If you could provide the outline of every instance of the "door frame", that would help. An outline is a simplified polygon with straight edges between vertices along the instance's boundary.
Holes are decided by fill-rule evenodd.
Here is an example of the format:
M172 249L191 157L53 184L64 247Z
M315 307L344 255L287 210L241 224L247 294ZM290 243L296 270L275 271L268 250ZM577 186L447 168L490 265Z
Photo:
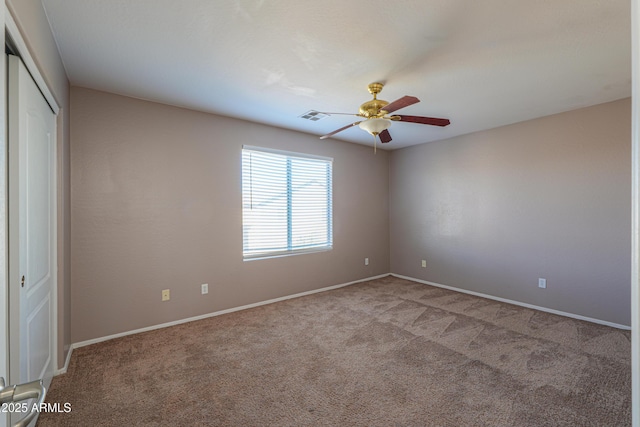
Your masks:
M631 334L632 350L631 361L632 383L632 427L640 427L640 0L631 0L632 48L632 120L631 143L632 183L631 254L631 264L632 268L631 275Z
M0 314L0 344L0 373L7 378L10 372L9 359L9 329L8 282L9 278L8 261L9 250L8 241L8 172L7 168L8 164L7 89L6 84L0 84L0 140ZM14 51L21 59L56 116L60 113L60 107L47 85L43 76L40 72L20 31L8 8L5 0L4 4L0 8L0 22L6 31L0 31L0 43L4 46L10 43ZM56 262L52 293L52 309L54 321L53 328L53 341L54 349L53 360L54 372L58 370L58 327L59 323L58 314L58 244L57 240L58 222L59 185L60 181L58 166L58 136L60 132L56 131L56 142L53 147L55 159L54 166L54 174L56 193L53 198L55 206L52 213L54 217L54 247ZM7 62L3 59L0 63L0 81L6 82L7 76ZM9 426L9 418L7 413L0 413L0 427Z
M9 345L8 314L9 310L7 284L8 268L7 264L8 258L7 197L7 150L8 146L6 125L7 117L6 113L7 93L6 84L0 84L0 314L0 334L0 376L8 377L9 369ZM0 61L0 82L6 82L6 61ZM9 427L9 414L0 412L0 427ZM6 10L6 6L0 8L0 21L4 26ZM5 32L0 30L0 44L5 46Z

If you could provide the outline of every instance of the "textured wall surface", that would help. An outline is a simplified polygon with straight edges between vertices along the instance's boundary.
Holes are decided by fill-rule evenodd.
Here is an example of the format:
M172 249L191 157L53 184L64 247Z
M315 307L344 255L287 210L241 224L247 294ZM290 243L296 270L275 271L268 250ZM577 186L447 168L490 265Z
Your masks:
M72 341L78 342L369 277L389 272L388 153L380 150L374 156L372 148L329 140L323 142L314 136L81 88L71 89L72 239ZM315 154L334 158L334 249L326 252L244 262L242 258L241 149L243 144ZM170 288L172 300L161 303L161 290ZM200 295L201 283L209 283L209 295ZM364 265L364 257L371 259L368 267Z
M630 226L631 222L630 99L613 102L392 152L390 160L390 203L391 271L402 275L625 325L630 325ZM538 278L547 278L547 289L538 289ZM427 259L427 268L421 268L421 259Z

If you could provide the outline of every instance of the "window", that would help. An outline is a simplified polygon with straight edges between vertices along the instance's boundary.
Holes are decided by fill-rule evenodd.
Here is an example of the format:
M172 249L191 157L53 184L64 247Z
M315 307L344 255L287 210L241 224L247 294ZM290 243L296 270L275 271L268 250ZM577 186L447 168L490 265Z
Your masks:
M332 159L328 158L253 147L244 146L242 152L243 240L243 259L261 258L332 249Z

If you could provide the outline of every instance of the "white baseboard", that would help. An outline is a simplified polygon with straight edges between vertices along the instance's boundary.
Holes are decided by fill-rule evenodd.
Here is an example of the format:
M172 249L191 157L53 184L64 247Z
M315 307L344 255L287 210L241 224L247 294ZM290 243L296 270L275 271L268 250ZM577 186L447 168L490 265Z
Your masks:
M68 349L67 355L65 359L65 363L63 367L59 369L54 372L54 376L57 376L66 373L68 369L72 353L74 348L72 344Z
M389 276L389 273L366 278L346 283L331 286L313 290L276 298L246 305L223 310L206 314L142 328L94 339L84 341L72 344L67 356L64 367L56 372L56 375L66 373L72 353L74 349L122 337L164 328L217 316L243 310L287 300L332 290L367 281Z
M472 295L507 303L558 315L571 318L590 322L624 330L631 330L631 326L624 325L602 320L543 307L521 302L468 290L463 289L410 277L401 275L394 273L390 273L390 275L395 277L441 288Z
M156 325L75 343L71 345L66 358L64 366L55 372L55 375L60 375L66 373L68 369L72 353L74 349L122 337L164 328L217 316L300 297L332 290L367 281L382 278L390 275L399 278L441 288L511 304L567 317L590 322L624 330L631 330L630 326L615 323L543 307L521 302L455 287L419 279L394 273L387 273L350 282L281 297L197 316Z

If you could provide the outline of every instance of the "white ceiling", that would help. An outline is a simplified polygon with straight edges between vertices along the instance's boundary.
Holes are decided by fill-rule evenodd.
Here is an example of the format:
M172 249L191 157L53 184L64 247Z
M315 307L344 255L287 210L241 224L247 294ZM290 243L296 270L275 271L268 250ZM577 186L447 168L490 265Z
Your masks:
M371 98L366 85L377 80L387 84L379 97L390 102L404 95L415 95L423 101L396 113L449 118L453 124L445 128L394 122L389 130L394 140L384 148L395 149L459 135L631 96L631 51L630 2L626 0L326 0L320 1L266 0L42 0L71 84L292 129L320 136L355 121L356 117L333 115L315 123L298 117L309 110L356 113L359 105ZM372 145L372 136L357 128L351 128L335 136L341 140Z

